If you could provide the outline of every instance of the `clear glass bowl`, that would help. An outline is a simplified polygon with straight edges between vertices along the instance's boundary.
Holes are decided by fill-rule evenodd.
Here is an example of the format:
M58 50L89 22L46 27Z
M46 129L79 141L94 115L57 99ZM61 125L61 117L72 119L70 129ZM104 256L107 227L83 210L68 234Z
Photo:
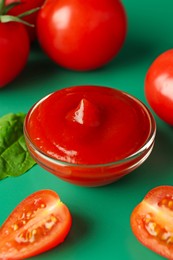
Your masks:
M100 186L109 184L116 181L134 170L138 167L147 159L151 152L153 147L156 133L156 125L155 120L152 114L148 108L140 101L134 97L128 95L140 105L140 109L145 113L148 118L149 122L148 136L144 144L134 153L125 158L121 160L109 163L92 165L86 164L75 164L62 161L53 158L45 153L38 147L34 144L28 132L28 127L30 123L30 119L35 108L42 102L44 102L45 98L36 103L30 110L27 114L24 124L24 133L27 146L29 151L31 155L38 164L49 172L52 173L62 180L78 185L83 186Z

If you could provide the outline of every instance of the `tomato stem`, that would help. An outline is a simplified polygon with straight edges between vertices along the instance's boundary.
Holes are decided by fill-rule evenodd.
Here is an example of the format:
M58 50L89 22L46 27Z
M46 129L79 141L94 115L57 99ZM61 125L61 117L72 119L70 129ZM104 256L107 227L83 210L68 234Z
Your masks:
M18 15L19 18L21 18L27 15L29 15L33 13L34 13L40 9L40 7L38 7L33 9L32 9Z
M4 23L13 22L17 22L22 23L28 26L33 27L35 26L23 20L16 16L6 15L0 15L0 22Z
M5 0L0 0L0 14L3 14L5 5Z
M4 14L8 13L9 10L16 6L21 4L20 0L19 2L15 2L10 4L6 6L5 4L4 8L3 13Z
M34 25L27 22L22 19L21 18L31 14L38 11L40 8L41 7L34 8L25 12L20 14L17 16L8 15L8 11L17 5L21 4L21 1L19 0L18 2L12 3L8 5L5 5L5 0L0 0L0 22L4 23L11 22L19 22L24 24L25 25L32 27L34 27Z

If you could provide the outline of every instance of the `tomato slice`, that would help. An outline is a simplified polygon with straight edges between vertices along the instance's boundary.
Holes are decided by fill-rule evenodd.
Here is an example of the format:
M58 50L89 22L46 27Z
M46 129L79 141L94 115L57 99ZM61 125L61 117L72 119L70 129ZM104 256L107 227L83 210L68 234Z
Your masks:
M52 248L63 242L69 232L72 222L72 218L69 210L66 205L62 203L58 195L54 191L50 190L42 190L34 193L29 196L20 203L9 216L2 226L0 230L0 259L24 259L39 254Z
M159 186L149 191L149 192L133 211L131 217L131 225L133 233L142 244L157 253L169 259L173 260L173 186Z

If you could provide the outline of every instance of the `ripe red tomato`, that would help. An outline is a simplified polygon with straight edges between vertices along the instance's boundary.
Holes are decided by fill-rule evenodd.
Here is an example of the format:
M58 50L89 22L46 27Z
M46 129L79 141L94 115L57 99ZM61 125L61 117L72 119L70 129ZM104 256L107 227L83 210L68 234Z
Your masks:
M120 0L87 0L83 1L79 0L49 0L44 4L39 12L37 22L37 27L38 39L42 48L53 61L65 68L76 70L88 70L95 69L104 65L110 61L120 50L125 40L127 26L127 22L125 10Z
M173 186L160 186L151 190L144 198L141 203L137 205L137 206L133 211L131 217L131 224L132 230L139 241L145 246L157 253L168 259L173 260L173 212L172 214L173 206Z
M40 7L42 6L45 0L20 0L21 4L18 5L11 9L8 13L8 14L16 16L30 10L35 8ZM24 20L31 24L36 25L36 21L38 12L35 12L22 18ZM36 31L35 27L32 27L26 26L26 28L29 34L30 40L33 41L36 37ZM5 4L7 5L13 3L19 2L19 0L5 0Z
M24 25L19 23L20 22L13 22L1 23L0 21L0 54L1 52L0 61L0 87L3 87L9 83L13 80L20 74L27 62L29 54L30 48L30 44L27 32Z
M167 123L171 125L173 125L173 49L172 49L163 53L156 58L149 68L146 75L145 82L145 92L147 100L151 107L160 118Z
M50 190L42 190L36 192L29 196L20 203L14 210L2 226L0 230L0 259L17 259L15 260L23 259L34 256L50 249L54 247L63 242L69 232L72 222L71 215L67 207L60 200L59 196L54 192Z

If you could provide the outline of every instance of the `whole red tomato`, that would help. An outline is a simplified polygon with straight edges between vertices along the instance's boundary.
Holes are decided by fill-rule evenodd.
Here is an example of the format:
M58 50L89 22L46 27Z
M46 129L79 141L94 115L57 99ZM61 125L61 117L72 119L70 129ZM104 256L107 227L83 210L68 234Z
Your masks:
M78 0L49 0L42 7L38 14L37 25L38 40L39 40L41 46L50 58L63 67L75 70L88 70L95 69L104 65L110 61L120 50L125 40L127 25L126 13L122 3L118 0L84 0L86 1Z
M173 49L172 49L163 53L156 58L149 68L146 75L145 82L145 92L148 102L157 115L164 121L171 125L173 125Z
M3 87L9 83L17 77L23 69L27 62L29 54L30 48L30 44L28 35L24 25L18 22L8 22L4 23L0 22L0 76L0 87Z
M8 13L8 14L16 16L25 12L31 10L35 8L40 7L42 6L45 0L5 0L5 4L7 5L12 3L16 3L20 2L22 4L19 4L11 9L10 10ZM22 18L22 19L31 24L35 25L36 23L36 21L38 12L39 11L35 12ZM33 41L36 37L36 31L35 27L32 27L26 26L27 30L29 34L30 40Z

